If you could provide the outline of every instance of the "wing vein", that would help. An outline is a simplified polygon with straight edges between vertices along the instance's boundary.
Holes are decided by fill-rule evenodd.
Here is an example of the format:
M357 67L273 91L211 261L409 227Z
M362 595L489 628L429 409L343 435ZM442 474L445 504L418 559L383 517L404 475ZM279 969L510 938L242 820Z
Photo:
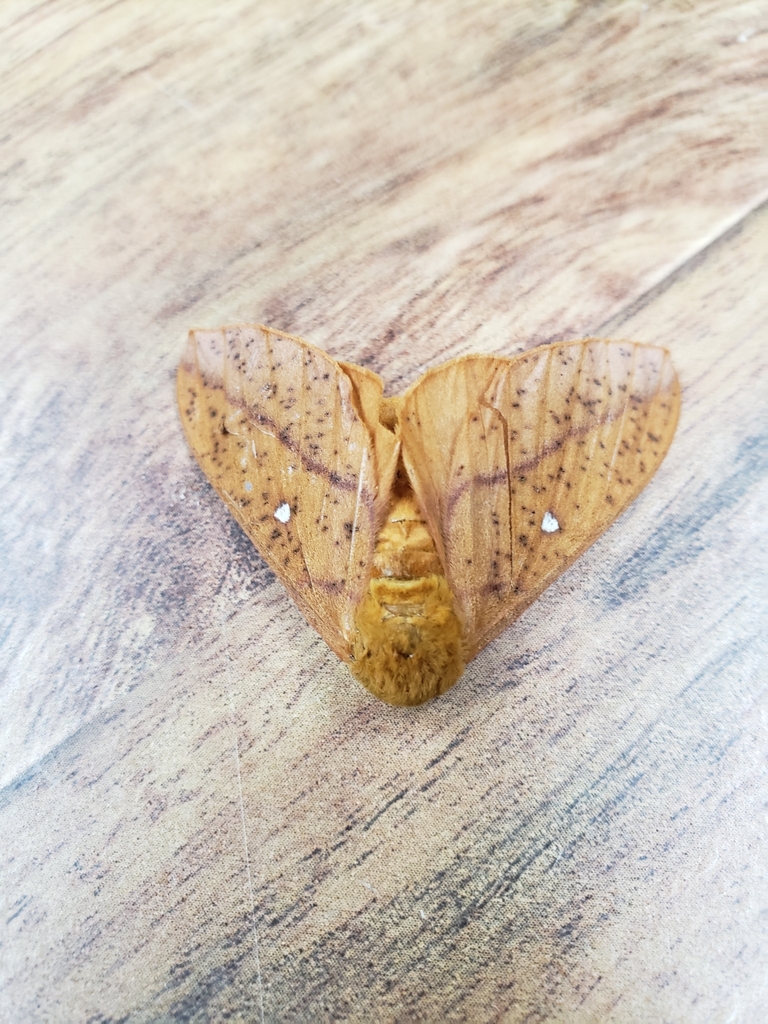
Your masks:
M625 400L620 419L619 427L615 441L608 469L606 484L606 493L613 480L615 466L623 434L627 411L629 407L636 361L636 348L633 347L632 364L627 384L627 399Z
M348 563L348 568L346 585L345 589L349 590L352 584L353 573L356 554L355 551L355 546L358 530L360 508L362 503L363 483L368 450L365 446L363 449L359 474L359 480L354 511L350 541L350 549Z

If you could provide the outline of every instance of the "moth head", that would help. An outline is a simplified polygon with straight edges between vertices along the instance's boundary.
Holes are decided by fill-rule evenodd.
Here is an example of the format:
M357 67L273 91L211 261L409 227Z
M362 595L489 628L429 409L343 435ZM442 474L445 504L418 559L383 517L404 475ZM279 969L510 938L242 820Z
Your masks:
M400 397L382 397L379 412L379 422L386 428L396 434L399 424L399 413L402 400Z

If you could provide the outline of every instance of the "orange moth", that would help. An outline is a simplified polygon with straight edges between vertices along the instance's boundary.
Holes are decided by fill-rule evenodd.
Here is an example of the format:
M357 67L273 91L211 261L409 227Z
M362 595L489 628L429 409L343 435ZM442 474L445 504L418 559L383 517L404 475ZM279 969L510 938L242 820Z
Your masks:
M384 702L413 706L446 691L459 679L466 664L511 623L618 517L650 480L671 443L679 414L680 388L667 350L630 342L594 339L542 346L512 357L467 354L428 371L400 397L384 398L382 378L365 368L338 361L302 339L260 325L237 325L214 330L192 330L178 373L178 406L189 444L207 477L307 619L357 679Z

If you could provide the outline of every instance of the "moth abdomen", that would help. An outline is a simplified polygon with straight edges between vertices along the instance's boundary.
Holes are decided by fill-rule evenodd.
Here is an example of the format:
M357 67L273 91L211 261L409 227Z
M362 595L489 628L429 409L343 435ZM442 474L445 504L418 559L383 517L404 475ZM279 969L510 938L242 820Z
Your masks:
M355 617L354 659L349 666L356 678L381 699L395 705L416 705L443 693L460 678L465 664L462 625L454 610L454 597L442 569L433 540L419 510L413 493L402 466L395 483L393 498L387 518L377 538L369 587Z

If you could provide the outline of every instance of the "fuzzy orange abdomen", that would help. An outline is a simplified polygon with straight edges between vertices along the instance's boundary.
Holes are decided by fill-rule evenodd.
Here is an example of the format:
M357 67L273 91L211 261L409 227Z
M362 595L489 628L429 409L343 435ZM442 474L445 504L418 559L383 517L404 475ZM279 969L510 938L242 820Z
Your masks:
M463 628L454 611L454 598L441 567L433 541L419 511L410 485L400 477L389 514L377 540L371 581L364 599L357 611L355 621L354 661L349 665L353 675L379 698L394 705L416 705L444 692L458 680L464 669Z

